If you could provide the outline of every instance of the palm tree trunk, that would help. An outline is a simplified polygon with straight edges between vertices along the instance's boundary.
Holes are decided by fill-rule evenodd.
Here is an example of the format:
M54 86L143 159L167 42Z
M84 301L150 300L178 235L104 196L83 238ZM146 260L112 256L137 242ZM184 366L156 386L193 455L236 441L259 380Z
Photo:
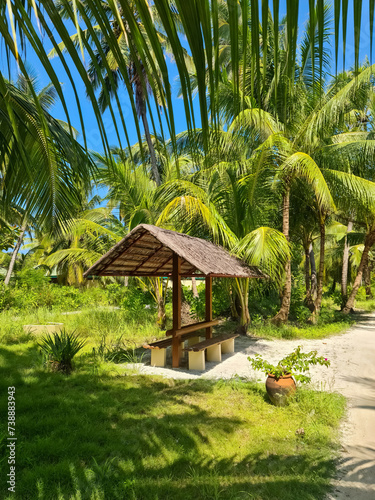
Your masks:
M12 254L11 260L9 266L4 282L6 286L9 284L10 280L13 270L18 253L22 244L23 239L26 231L26 225L25 225L21 227L21 232L17 240L17 242Z
M356 295L361 284L363 272L367 264L370 250L373 245L375 241L375 230L372 230L366 237L365 242L365 246L362 255L356 278L355 279L351 293L342 311L345 315L352 311Z
M365 266L364 273L365 288L366 294L366 300L371 300L373 297L371 289L371 277L372 263L371 263L368 258L367 265Z
M165 329L166 319L165 303L164 300L162 286L163 288L163 283L160 284L159 280L161 279L162 281L162 278L155 278L155 294L157 302L158 314L157 323L161 330ZM160 290L160 286L161 284L161 288Z
M309 308L311 312L314 310L314 300L312 296L312 290L313 280L312 282L313 274L313 267L311 263L311 277L310 274L310 256L313 251L311 242L306 242L304 246L305 254L305 282L306 290L305 305ZM315 260L314 261L315 283L316 285L316 277Z
M249 278L243 279L236 279L237 288L238 296L240 303L240 322L238 330L241 335L246 335L249 326L251 321L248 305L249 291Z
M196 279L193 277L191 278L192 286L192 290L193 296L194 298L198 298L199 296L197 289Z
M161 182L160 174L158 169L157 164L154 146L152 142L147 119L145 106L142 106L141 115L143 125L146 139L150 155L152 175L157 185L160 186Z
M291 259L289 258L286 263L285 268L285 283L283 288L281 302L281 306L279 312L271 319L272 323L277 324L285 323L288 319L290 309L291 291ZM287 185L286 190L283 197L283 234L289 242L289 223L290 201L290 187L291 186Z
M236 302L237 302L238 294L236 293L235 282L234 280L234 286L232 285L230 289L230 302L231 316L233 320L237 320L239 316L238 310Z
M315 302L317 294L317 278L316 267L315 256L312 243L310 243L309 252L310 263L311 269L311 296L313 301Z
M347 301L347 295L348 275L349 253L349 244L347 240L347 236L346 234L345 239L343 256L342 271L341 287L342 303L342 309ZM347 228L347 233L352 232L353 225L353 221L349 220Z
M306 247L304 244L305 258L304 268L305 274L305 281L306 293L306 297L309 295L311 287L310 270L309 248L309 243Z
M317 284L317 293L316 298L314 302L314 307L311 315L309 319L312 323L316 323L321 307L322 300L324 279L325 263L325 224L326 216L321 213L319 218L320 222L320 253L319 270Z
M318 314L321 308L322 299L323 291L324 278L325 264L325 223L326 217L321 213L320 220L320 252L319 271L317 287L317 297L315 303L315 313Z

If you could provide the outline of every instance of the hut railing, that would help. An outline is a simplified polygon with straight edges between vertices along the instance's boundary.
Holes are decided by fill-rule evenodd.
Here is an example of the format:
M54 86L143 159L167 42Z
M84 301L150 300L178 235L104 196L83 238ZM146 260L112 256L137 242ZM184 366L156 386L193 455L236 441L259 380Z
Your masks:
M211 321L205 321L196 323L189 325L187 325L176 330L172 329L166 331L166 335L171 335L180 336L184 334L192 332L214 326L218 324L219 324L219 320L213 320Z

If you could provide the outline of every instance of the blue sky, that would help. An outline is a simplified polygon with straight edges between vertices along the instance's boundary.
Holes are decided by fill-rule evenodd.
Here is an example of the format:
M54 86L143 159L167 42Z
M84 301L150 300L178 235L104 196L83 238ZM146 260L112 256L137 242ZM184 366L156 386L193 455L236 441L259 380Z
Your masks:
M73 64L69 64L77 87L84 116L88 147L93 150L102 151L103 149L98 128L93 110L89 101L85 94L85 89ZM80 122L73 92L62 66L57 57L52 63L63 85L64 94L68 105L72 123L80 132ZM173 106L177 133L186 130L186 124L184 108L182 99L177 98L177 91L178 87L176 67L168 60L168 67L170 74L170 80L173 84ZM129 135L131 144L137 142L137 136L132 113L125 88L123 88L119 96ZM369 23L368 16L368 1L364 1L363 6L361 37L360 60L364 59L365 55L369 55L370 49ZM352 11L353 5L351 0L349 4L348 31L346 51L346 67L350 67L354 62L354 38L352 25ZM49 80L36 56L28 49L26 62L39 73L42 85L48 84ZM118 145L113 122L107 111L103 118L106 131L110 145ZM299 17L300 29L302 33L308 14L308 2L303 0L300 3ZM53 115L65 121L65 115L61 104L57 104L53 110ZM197 127L200 126L198 102L196 98L195 105ZM285 1L280 1L280 18L285 10ZM48 37L45 41L46 50L50 50ZM340 57L338 66L339 72L342 68L342 60ZM334 43L332 39L332 56L334 53ZM74 26L71 26L71 33L75 31ZM340 42L340 53L342 50L342 42ZM122 145L126 145L125 138ZM6 72L5 66L2 71ZM334 66L331 73L335 71ZM167 126L164 131L167 133ZM14 71L13 78L16 76Z

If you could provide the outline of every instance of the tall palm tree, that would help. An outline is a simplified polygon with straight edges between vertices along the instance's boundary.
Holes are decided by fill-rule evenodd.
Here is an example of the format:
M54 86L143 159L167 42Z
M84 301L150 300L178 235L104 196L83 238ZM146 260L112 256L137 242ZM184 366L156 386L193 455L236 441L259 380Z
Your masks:
M15 85L6 81L6 93L0 95L0 147L2 151L0 158L1 183L0 192L0 209L5 217L13 214L16 208L19 214L18 220L20 231L5 281L8 285L18 252L22 244L23 237L31 220L44 226L46 230L57 231L61 229L80 203L82 191L87 191L90 185L94 166L77 141L72 139L66 124L53 118L49 111L55 100L56 96L53 86L49 85L38 92L37 76L31 75L28 81L21 75ZM38 105L42 112L42 117L35 105L32 94L38 95Z
M257 170L262 157L256 147L252 156L247 143L242 136L235 138L237 132L231 131L227 132L213 133L217 144L212 147L211 155L202 158L202 163L197 171L177 180L165 184L159 192L165 206L159 218L159 224L171 224L179 230L199 237L210 237L253 265L260 265L264 271L275 279L280 278L285 260L289 258L289 245L281 233L264 225L273 221L276 206L265 190L253 192L254 178L258 175ZM238 302L240 322L239 329L241 333L245 334L251 319L248 307L249 280L235 280L234 289ZM201 137L197 136L195 143L199 144Z
M149 177L141 164L137 165L127 157L127 152L119 151L110 160L102 155L96 154L95 156L99 171L98 176L99 184L108 188L106 197L109 209L115 214L120 223L121 233L125 234L141 223L157 225L162 208L162 201L158 196L157 183ZM163 330L166 320L165 304L167 288L163 282L163 278L150 278L146 281L140 279L146 288L147 287L154 297L158 308L158 324Z
M264 50L273 39L273 55L276 81L280 80L280 65L285 66L287 76L291 78L295 71L299 19L298 14L299 0L286 1L284 41L279 39L279 28L282 15L280 1L263 0L261 10L257 2L204 2L197 0L160 0L153 2L146 0L133 0L129 2L104 2L97 0L90 2L92 9L88 12L88 2L81 0L74 1L68 15L77 28L79 40L78 47L70 41L70 34L60 15L60 6L49 0L36 0L32 2L21 0L10 0L1 4L0 31L11 57L20 59L23 47L22 43L27 37L31 47L43 63L61 98L63 94L59 79L48 59L42 37L46 34L55 48L72 84L76 88L63 54L58 50L59 41L64 43L89 93L105 141L105 130L95 98L81 57L92 42L98 50L103 41L112 50L119 64L123 65L123 58L118 49L118 40L114 35L110 20L115 19L123 33L129 28L134 44L134 51L139 54L149 81L153 88L166 89L166 115L174 134L174 122L170 89L171 77L164 59L163 44L155 28L153 12L157 12L163 31L167 36L180 78L188 129L192 130L195 126L194 108L192 102L189 68L183 56L186 44L196 69L198 93L203 134L208 137L210 119L206 97L206 88L214 101L220 81L221 54L219 47L222 20L221 11L228 7L227 28L230 43L227 50L231 55L235 98L233 104L234 109L242 106L243 100L239 99L241 83L237 73L243 53L250 59L251 73L250 77L253 83L263 77L261 69L267 65L269 51ZM348 16L349 2L337 0L334 4L334 17L335 58L337 63L340 55L337 48L342 44L345 58L348 19L352 19L354 38L354 51L355 67L357 69L362 19L362 2L353 2L353 17ZM323 68L321 63L329 42L325 39L326 23L324 3L320 1L309 3L309 31L310 37L306 46L314 54L308 67L310 74L322 74ZM368 18L370 22L370 44L373 44L373 22L375 10L375 2L369 2ZM288 97L278 93L276 84L269 91L283 100ZM212 122L217 121L219 111L217 107L211 116ZM34 16L39 24L40 29L27 21ZM137 15L142 19L143 32L137 22ZM155 60L151 60L149 46L153 49ZM179 35L181 26L185 35L184 39ZM77 108L81 108L77 94L76 98ZM340 20L344 28L339 34ZM85 33L90 33L91 41L86 38ZM95 32L95 26L99 26L101 30ZM250 35L251 45L246 44ZM272 19L268 16L271 8ZM133 93L128 85L128 93ZM156 68L162 70L158 75ZM82 30L79 19L81 15ZM107 69L108 76L112 73ZM285 42L288 46L285 52Z
M112 9L109 4L103 5L112 31L112 39L110 43L103 33L100 24L95 25L92 30L87 29L82 33L78 32L70 37L73 44L78 47L83 37L91 44L90 59L88 67L88 75L94 90L100 90L98 98L99 109L103 113L110 106L111 100L115 100L120 107L119 95L122 84L132 96L137 117L141 118L150 159L152 177L158 185L162 184L147 114L147 109L150 105L147 96L153 93L156 106L161 106L165 99L163 87L156 87L151 84L150 74L146 71L146 67L150 67L151 61L156 59L152 46L148 43L148 53L140 52L137 48L133 32L130 27L130 20L126 17L124 9L120 2L116 1L116 11ZM147 7L152 15L156 31L164 51L169 48L168 40L163 32L158 14L152 2L147 2ZM136 2L127 2L132 18L147 43L147 34L142 18L138 12ZM56 0L55 4L63 18L69 19L75 3L71 0L67 2ZM95 19L94 11L86 4L80 16L83 19ZM61 42L57 48L63 52L67 50L67 45ZM53 49L48 56L53 57L58 56L58 50ZM96 34L101 41L99 47L95 39ZM160 73L160 68L155 68L156 72ZM117 47L112 47L115 42Z

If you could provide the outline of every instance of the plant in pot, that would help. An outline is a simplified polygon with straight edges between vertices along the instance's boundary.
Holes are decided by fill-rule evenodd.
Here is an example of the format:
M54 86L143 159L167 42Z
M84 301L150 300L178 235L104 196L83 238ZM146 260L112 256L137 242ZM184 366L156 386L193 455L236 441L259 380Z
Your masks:
M309 375L309 369L311 365L324 365L328 367L331 363L328 359L321 356L317 356L317 351L311 351L307 353L301 352L302 346L298 346L294 351L286 356L274 365L265 360L258 354L253 357L248 357L253 369L261 371L267 375L266 384L266 390L273 404L277 406L284 406L290 396L294 394L296 390L296 381L303 383L309 382L311 378Z

